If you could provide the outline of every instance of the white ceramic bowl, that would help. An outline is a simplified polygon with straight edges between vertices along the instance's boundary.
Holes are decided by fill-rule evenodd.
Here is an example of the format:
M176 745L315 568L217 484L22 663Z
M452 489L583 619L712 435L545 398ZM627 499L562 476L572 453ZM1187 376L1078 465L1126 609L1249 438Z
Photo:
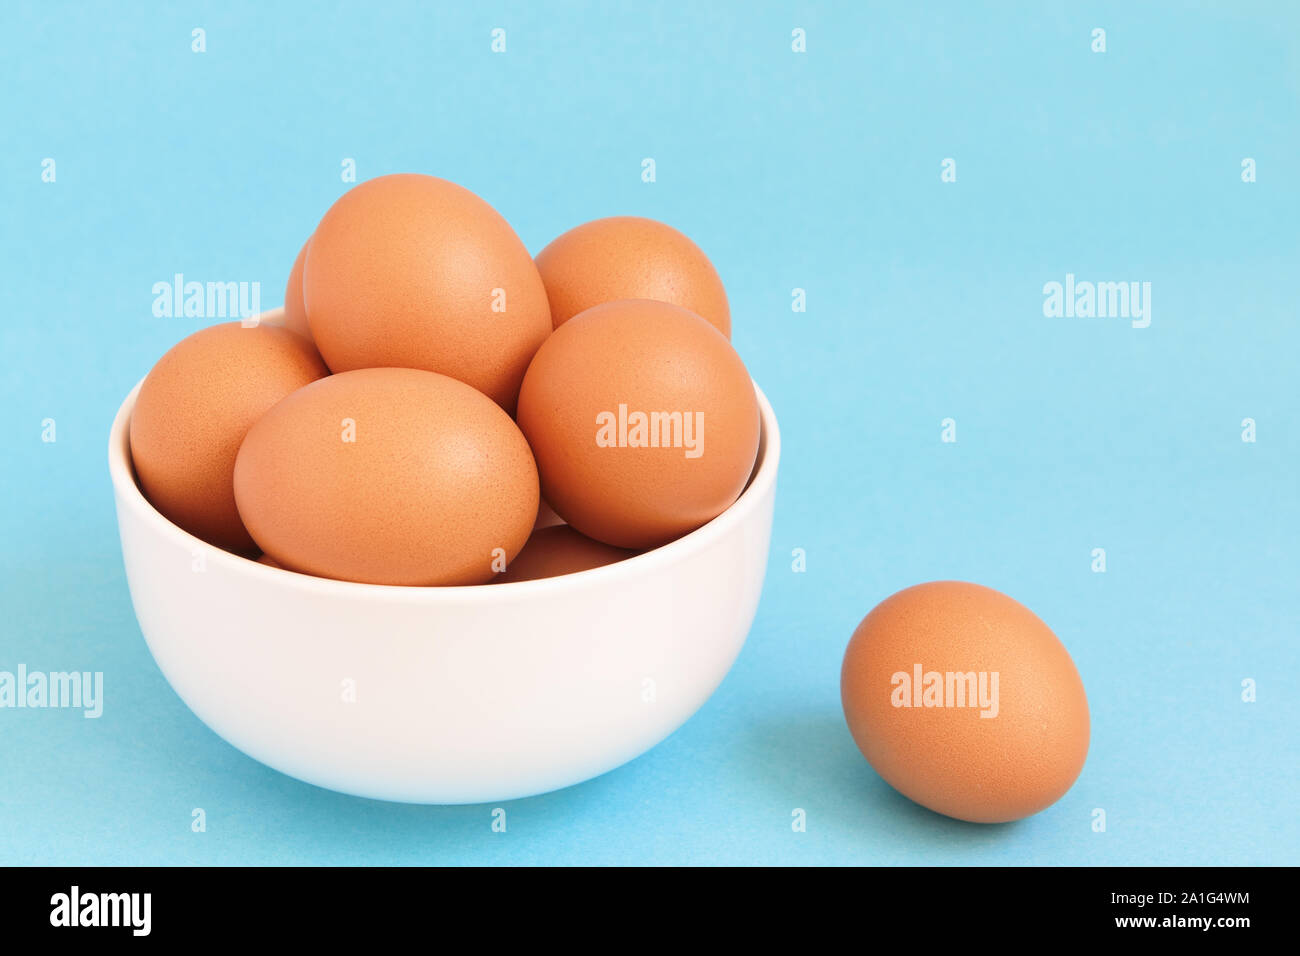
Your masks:
M466 587L421 588L367 585L314 578L258 564L208 545L170 523L149 504L137 487L129 455L128 426L139 385L123 402L112 427L108 452L126 574L140 627L162 674L199 719L238 749L277 770L322 787L371 798L424 803L502 802L575 784L620 766L663 740L699 709L727 674L747 636L757 608L768 555L779 453L779 434L772 408L759 391L763 435L751 483L735 504L711 523L663 547L609 566L544 580Z

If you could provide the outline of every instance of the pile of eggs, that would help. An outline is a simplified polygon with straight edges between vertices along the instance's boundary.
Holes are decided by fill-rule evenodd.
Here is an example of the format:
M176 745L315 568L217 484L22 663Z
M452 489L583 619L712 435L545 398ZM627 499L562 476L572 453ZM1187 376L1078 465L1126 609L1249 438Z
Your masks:
M716 518L740 496L754 467L760 438L759 406L750 377L730 342L730 312L724 287L709 260L684 234L652 220L624 217L587 222L558 237L533 259L507 222L483 200L453 183L423 175L392 175L355 186L329 209L297 256L287 286L283 325L234 322L202 329L167 351L141 384L130 422L130 452L140 488L157 510L181 528L220 548L306 575L373 584L419 586L473 585L544 578L606 565L674 540ZM1051 805L1075 783L1087 755L1090 728L1086 695L1069 653L1037 615L1003 594L965 582L935 582L906 589L882 602L857 628L844 657L840 688L846 721L863 755L896 790L939 813L976 823L1017 820Z
M736 501L751 474L759 443L759 409L751 379L732 345L726 292L711 262L685 235L659 222L627 217L596 220L559 236L534 259L503 217L478 196L452 183L422 174L383 176L352 188L328 210L296 258L286 292L284 325L229 323L203 329L178 343L159 360L141 385L130 423L130 450L139 485L153 506L176 525L217 547L306 575L372 584L420 586L472 585L544 577L600 566L667 543L711 521ZM543 501L565 524L539 528Z

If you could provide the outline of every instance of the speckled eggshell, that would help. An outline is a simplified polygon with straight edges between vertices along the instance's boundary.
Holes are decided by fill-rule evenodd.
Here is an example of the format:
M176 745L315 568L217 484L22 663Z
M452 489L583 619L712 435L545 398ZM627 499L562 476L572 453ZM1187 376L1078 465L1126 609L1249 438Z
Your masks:
M661 545L710 521L737 500L751 473L759 444L759 410L752 382L739 356L718 330L695 314L671 304L647 300L624 300L594 307L561 325L539 350L526 375L520 395L518 422L536 454L544 497L562 518L583 534L616 547L640 549ZM631 415L663 412L703 417L703 436L698 455L689 454L683 428L674 446L635 447ZM620 420L620 405L625 405L629 429L602 427L602 421Z
M329 373L309 341L285 329L265 324L248 327L234 321L202 329L179 342L155 364L142 384L131 416L129 439L133 463L140 488L156 509L179 527L216 546L240 553L254 551L254 543L240 520L233 493L233 475L237 452L249 428L270 408L291 392Z
M1083 685L1070 655L1046 624L1027 608L1002 593L969 582L939 581L906 588L883 601L860 623L849 644L842 668L842 702L848 725L859 748L879 774L899 792L933 811L970 822L993 823L1017 820L1045 809L1065 794L1081 772L1089 746L1089 711ZM924 673L952 674L985 674L986 695L980 706L960 706L955 680L950 694L945 686L930 699L945 706L895 706L905 701L916 703L914 673L918 663ZM980 716L993 711L992 675L997 674L996 716Z
M409 367L439 372L472 385L513 414L521 379L534 352L552 329L544 285L528 252L507 222L488 203L458 185L426 175L398 174L370 180L345 193L324 215L311 240L304 264L304 297L313 338L327 364L335 372L371 367Z
M311 340L312 336L305 309L303 291L303 271L307 250L311 241L310 236L300 250L293 265L286 285L284 307L284 327L306 337Z
M534 531L525 546L505 570L493 579L495 583L534 580L578 572L611 564L633 556L636 552L607 545L584 536L567 525L557 525Z
M430 371L377 367L337 374L295 392L262 417L248 434L240 450L234 473L235 498L244 521L262 551L285 568L322 577L374 584L409 585L461 585L485 583L494 576L493 562L511 561L525 545L538 511L538 478L532 454L518 428L499 406L468 385Z
M549 298L553 326L558 327L575 315L597 304L623 299L652 299L681 306L705 318L728 338L731 330L730 311L724 286L714 266L697 245L683 233L661 222L641 217L611 217L584 223L556 238L537 255L536 262Z

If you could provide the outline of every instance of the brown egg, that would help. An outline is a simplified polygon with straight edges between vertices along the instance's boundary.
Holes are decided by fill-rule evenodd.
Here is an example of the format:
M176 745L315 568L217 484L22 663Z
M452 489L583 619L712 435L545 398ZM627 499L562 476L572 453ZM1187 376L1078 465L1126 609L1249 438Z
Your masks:
M567 525L558 525L534 531L525 546L508 565L506 570L494 578L495 583L532 580L568 574L608 565L632 556L636 552L610 546L586 537Z
M730 337L730 312L725 289L713 265L694 242L674 228L654 220L637 217L611 217L584 223L558 237L535 257L550 302L552 323L557 328L575 315L598 304L623 299L651 299L671 303L693 311L713 324L724 336Z
M538 510L538 480L533 457L522 434L501 408L470 386L445 376L415 369L377 368L338 373L294 393L261 418L244 439L234 471L235 498L246 526L262 550L285 568L322 577L376 584L409 585L454 585L486 583L500 564L514 559L527 540Z
M518 422L536 454L544 496L557 513L581 533L616 547L640 549L658 546L708 522L732 504L743 489L754 465L759 439L759 412L753 385L738 354L715 328L692 312L655 300L625 300L597 306L571 319L555 331L534 357L520 393Z
M966 821L990 823L1018 820L1050 806L1070 788L1082 769L1089 745L1089 712L1083 685L1068 652L1045 623L1024 606L997 591L966 582L940 581L909 587L882 601L859 625L848 646L842 669L842 701L849 728L863 754L882 777L905 796L937 812Z
M403 174L380 177L360 184L341 197L324 216L312 237L304 268L304 295L313 338L327 364L335 372L371 367L412 367L442 373L474 386L513 414L521 379L534 352L551 331L550 316L544 285L526 249L507 222L481 198L452 183L425 175Z
M258 563L271 567L284 570L283 566L281 565L268 555L262 554L257 560Z
M311 341L312 337L307 319L303 295L303 268L308 247L311 241L310 236L300 250L292 268L286 286L284 306L284 327L306 337Z
M238 321L205 328L180 341L159 360L142 384L131 417L129 439L134 467L141 489L156 509L179 527L216 546L241 553L253 550L253 543L236 510L232 481L237 452L249 428L272 406L293 391L329 373L308 341L284 329L264 324L246 328Z

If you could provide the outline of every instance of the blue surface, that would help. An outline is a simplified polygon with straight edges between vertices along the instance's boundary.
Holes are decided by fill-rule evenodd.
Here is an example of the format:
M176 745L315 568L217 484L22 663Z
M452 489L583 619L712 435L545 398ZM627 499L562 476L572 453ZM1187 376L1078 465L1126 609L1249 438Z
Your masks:
M1300 857L1300 550L1297 271L1300 248L1300 7L1294 4L950 4L919 12L904 4L636 4L614 14L595 4L491 4L220 4L192 8L5 3L0 13L2 381L5 427L0 669L103 671L106 703L98 721L69 710L0 710L0 863L1295 863ZM207 321L153 317L153 283L171 279L258 281L274 306L300 243L338 194L343 158L355 157L359 176L425 171L463 183L500 209L533 251L575 223L618 212L656 216L690 233L716 262L733 302L735 344L779 413L785 444L768 582L749 643L720 691L682 731L636 762L580 787L507 805L508 831L493 833L491 809L396 806L316 790L256 764L207 731L166 685L139 635L124 580L104 456L108 426L122 396L168 346ZM988 828L943 819L895 795L857 754L839 712L838 666L851 629L876 602L905 585L950 576L987 583L1028 604L1056 630L1079 666L1092 707L1093 745L1080 781L1056 806L1022 823ZM1150 281L1153 321L1043 317L1044 282L1081 279ZM507 29L507 53L491 53L491 28ZM958 442L940 442L940 420L956 419ZM191 53L191 28L206 28L207 52ZM1092 28L1107 29L1107 52L1090 51ZM793 288L807 289L807 313L791 312ZM1258 182L1242 183L1242 158L1256 159ZM641 182L642 158L657 160L657 182ZM793 28L807 30L807 53L791 52ZM807 573L791 572L792 549L806 549ZM940 182L944 158L957 160L957 182ZM194 807L207 811L207 832L190 831ZM57 420L57 442L40 441L44 418ZM1106 809L1107 832L1092 832L1092 809ZM1107 572L1090 570L1095 547L1106 548ZM56 182L41 182L43 158L56 159ZM1257 421L1257 442L1240 440L1245 417ZM1257 681L1258 701L1241 702L1245 678ZM807 832L792 831L793 809L807 811Z

